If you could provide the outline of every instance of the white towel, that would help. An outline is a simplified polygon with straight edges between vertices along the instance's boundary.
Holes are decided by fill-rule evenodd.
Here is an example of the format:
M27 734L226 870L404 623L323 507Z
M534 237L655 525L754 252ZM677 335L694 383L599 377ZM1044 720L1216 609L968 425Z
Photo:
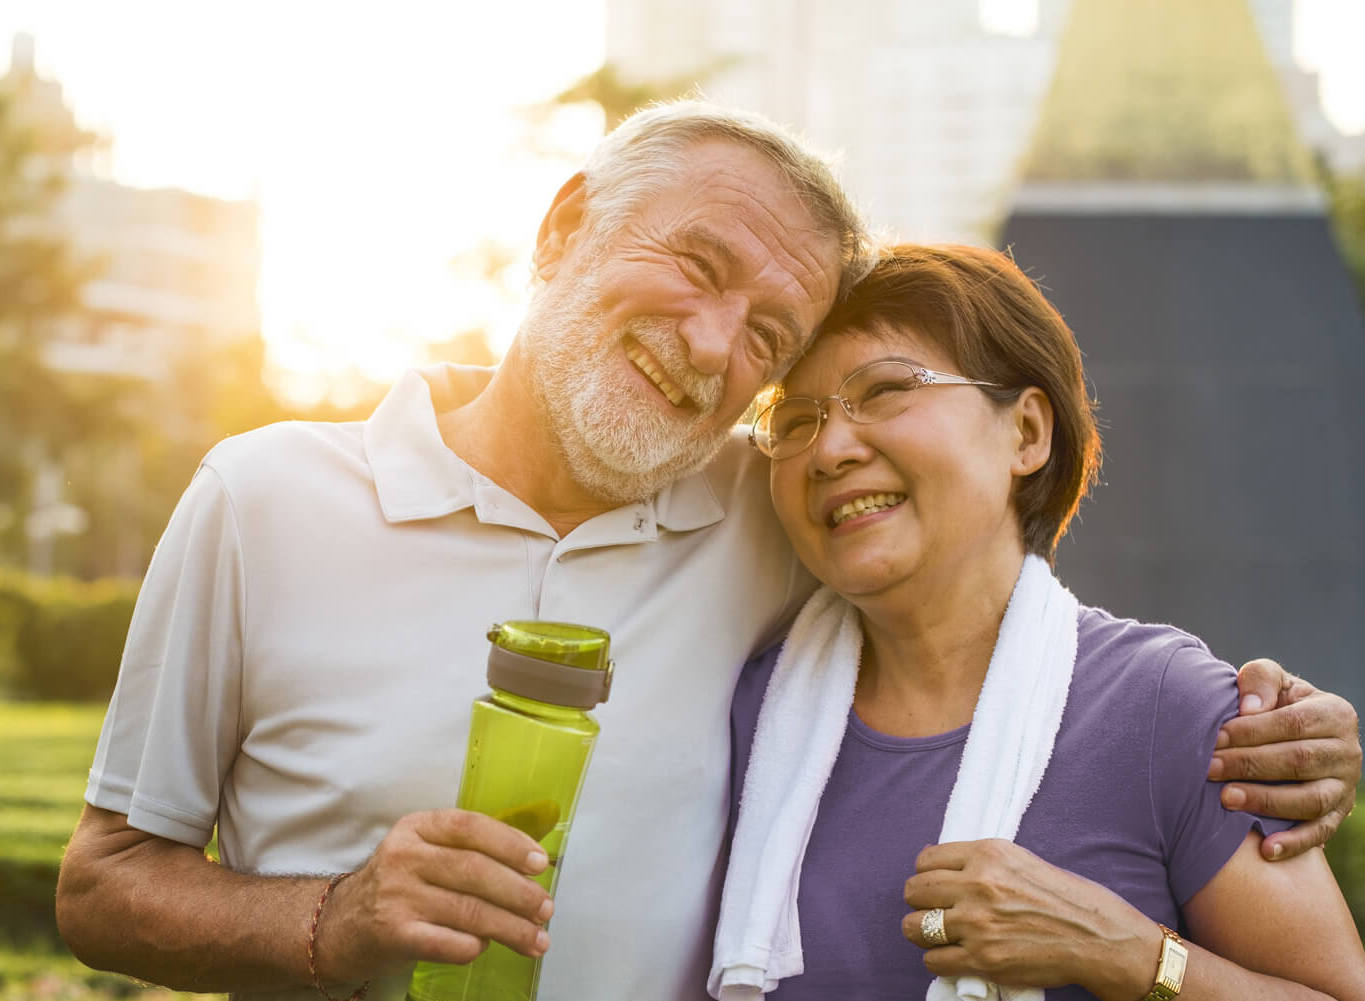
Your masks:
M797 904L801 866L821 796L841 744L855 685L862 639L856 611L824 587L804 606L780 654L759 713L727 874L708 989L719 1001L750 1001L774 989L780 979L803 972ZM1077 601L1054 577L1041 557L1027 556L1006 610L945 816L940 842L1013 837L1048 764L1064 708L1076 655ZM975 977L934 980L925 1001L1042 1001L1041 989L1001 987Z
M862 635L856 610L826 586L812 595L798 615L780 653L761 706L749 760L717 931L715 957L707 986L713 997L729 1001L756 998L774 989L778 980L803 973L797 902L800 870L820 799L841 744L857 678Z

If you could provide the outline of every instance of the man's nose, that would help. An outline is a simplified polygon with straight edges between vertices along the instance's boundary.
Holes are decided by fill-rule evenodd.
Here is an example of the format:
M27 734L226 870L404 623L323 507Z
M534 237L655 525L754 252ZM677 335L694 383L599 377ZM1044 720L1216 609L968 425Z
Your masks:
M724 373L738 341L745 331L748 307L742 296L729 294L710 301L687 317L679 326L679 332L687 347L691 365L703 375L715 375Z

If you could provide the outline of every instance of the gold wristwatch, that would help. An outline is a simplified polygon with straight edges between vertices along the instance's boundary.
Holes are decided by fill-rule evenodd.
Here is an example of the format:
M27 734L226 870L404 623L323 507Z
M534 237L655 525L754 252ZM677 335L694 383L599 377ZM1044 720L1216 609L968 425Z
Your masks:
M1164 925L1159 925L1163 934L1162 947L1154 984L1141 1001L1169 1001L1177 997L1181 989L1188 959L1188 951L1179 935Z

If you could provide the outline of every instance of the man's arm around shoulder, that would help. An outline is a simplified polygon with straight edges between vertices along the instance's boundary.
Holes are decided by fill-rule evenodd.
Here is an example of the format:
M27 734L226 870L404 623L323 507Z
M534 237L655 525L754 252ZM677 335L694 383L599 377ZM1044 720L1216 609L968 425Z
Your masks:
M1261 855L1270 860L1289 859L1328 841L1353 808L1363 760L1355 707L1340 696L1319 690L1306 681L1289 673L1274 661L1260 658L1243 665L1238 674L1241 713L1222 727L1207 777L1228 783L1220 794L1225 807L1302 821L1292 829L1266 837L1260 844Z

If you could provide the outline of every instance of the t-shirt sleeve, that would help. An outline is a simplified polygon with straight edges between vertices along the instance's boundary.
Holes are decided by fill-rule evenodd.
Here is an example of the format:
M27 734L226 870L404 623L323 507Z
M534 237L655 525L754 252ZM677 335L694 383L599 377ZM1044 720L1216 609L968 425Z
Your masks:
M1213 657L1205 648L1192 642L1177 648L1169 658L1158 696L1154 720L1150 780L1151 796L1163 844L1171 892L1182 906L1224 866L1254 826L1264 834L1287 829L1293 823L1224 809L1219 799L1222 784L1205 778L1221 724L1238 714L1238 695L1235 669Z
M245 609L240 541L229 497L216 471L202 464L175 510L153 556L137 600L119 670L118 680L101 732L85 795L92 806L128 815L130 826L199 848L208 843L217 817L220 789L238 747L243 622Z

